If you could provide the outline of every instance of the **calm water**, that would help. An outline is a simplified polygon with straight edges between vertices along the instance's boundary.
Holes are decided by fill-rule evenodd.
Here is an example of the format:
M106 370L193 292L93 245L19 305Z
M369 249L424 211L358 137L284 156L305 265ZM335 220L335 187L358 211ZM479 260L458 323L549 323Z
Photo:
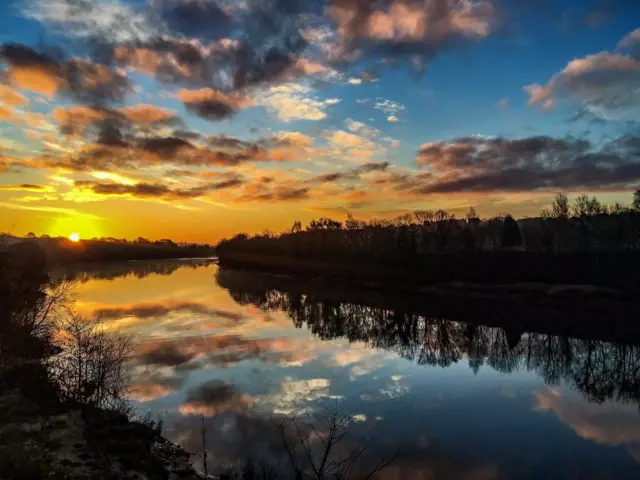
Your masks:
M88 316L100 315L116 329L136 335L131 397L138 409L162 415L168 437L193 452L201 452L201 413L205 419L210 469L252 459L284 464L285 456L273 421L281 415L307 411L318 413L336 406L354 416L343 447L360 439L373 439L364 463L399 449L399 458L378 477L386 479L640 478L640 347L597 341L526 333L514 339L500 329L425 318L406 312L373 308L362 302L341 303L299 293L266 288L256 275L222 270L200 261L169 262L114 265L78 273L76 310Z

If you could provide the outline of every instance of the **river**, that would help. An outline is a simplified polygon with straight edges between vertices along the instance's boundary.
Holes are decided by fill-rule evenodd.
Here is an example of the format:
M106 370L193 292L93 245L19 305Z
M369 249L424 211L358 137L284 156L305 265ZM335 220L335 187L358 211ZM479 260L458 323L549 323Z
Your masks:
M204 425L209 472L246 462L267 462L282 472L289 472L289 460L276 424L286 416L297 415L300 423L309 419L324 433L321 416L334 409L351 416L344 438L331 454L344 455L359 445L369 445L353 471L364 476L371 465L398 452L394 461L375 478L398 479L640 478L640 346L527 332L513 336L500 329L441 318L426 318L410 311L372 306L360 298L352 303L270 286L261 275L221 270L212 262L190 260L116 264L75 271L75 311L88 317L101 316L110 329L135 336L135 346L131 361L131 399L138 413L150 412L163 420L166 436L195 454L192 461L200 466ZM309 436L312 450L321 446Z

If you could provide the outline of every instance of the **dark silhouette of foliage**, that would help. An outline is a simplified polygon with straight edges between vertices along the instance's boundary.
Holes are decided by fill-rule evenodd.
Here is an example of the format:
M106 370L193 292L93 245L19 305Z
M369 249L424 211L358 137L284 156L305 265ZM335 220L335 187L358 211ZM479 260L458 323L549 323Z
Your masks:
M522 246L523 241L519 226L516 220L510 215L506 215L503 225L502 240L502 246L506 248L518 247Z
M640 405L640 345L629 342L640 339L637 329L635 336L624 336L623 341L608 341L597 339L604 333L614 334L610 324L592 332L582 310L574 313L582 338L544 331L548 328L560 333L566 329L558 320L572 316L572 311L541 310L539 321L532 319L538 330L532 332L523 321L523 315L533 308L526 301L522 311L507 305L497 310L495 301L487 311L474 303L447 301L439 303L432 297L419 303L419 308L409 304L405 298L385 302L378 293L365 298L360 292L353 295L343 294L337 300L332 290L290 283L271 286L278 281L270 276L222 270L218 274L218 282L229 291L238 303L254 305L266 311L280 311L286 313L297 328L307 327L315 336L325 340L346 338L351 342L363 342L372 347L390 350L419 364L446 367L466 359L474 373L485 365L500 372L510 373L522 366L541 375L546 383L555 384L562 380L574 387L593 403L613 400ZM508 317L508 327L503 328L487 325ZM609 317L610 310L605 308L600 313L599 321ZM442 319L450 316L463 317L467 321Z
M557 194L550 209L545 209L540 217L515 220L511 215L481 220L472 208L464 219L458 219L444 210L421 210L389 220L360 221L349 214L344 223L326 218L313 220L304 230L299 222L282 234L238 235L217 245L216 252L221 264L251 266L308 275L332 275L359 280L417 283L464 281L486 283L533 282L587 284L633 289L640 285L640 212L621 205L604 206L594 197L578 196L572 204L566 194Z

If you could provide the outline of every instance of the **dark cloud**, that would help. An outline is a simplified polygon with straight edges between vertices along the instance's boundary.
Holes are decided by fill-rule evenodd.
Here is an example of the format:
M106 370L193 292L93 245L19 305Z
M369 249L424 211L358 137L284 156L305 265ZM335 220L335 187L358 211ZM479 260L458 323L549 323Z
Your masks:
M252 105L252 102L247 98L237 95L228 95L216 90L208 88L194 91L185 90L181 90L177 96L189 112L208 120L218 121L232 116L241 109Z
M180 199L193 199L204 196L209 192L212 191L230 188L242 185L244 181L236 178L215 183L211 183L192 188L182 189L172 189L162 184L153 184L141 182L134 185L128 185L116 183L104 183L89 181L76 181L75 185L82 188L88 188L94 193L100 195L123 195L141 198L160 198L177 200ZM188 305L179 305L177 309L187 309ZM195 308L192 304L190 308Z
M287 186L278 186L265 190L260 190L249 193L246 193L240 198L245 201L285 201L300 200L309 198L310 188L299 188ZM264 185L264 182L260 182L259 185Z
M356 180L360 178L361 174L377 171L385 171L390 166L389 162L379 162L381 163L370 162L350 170L341 172L333 172L319 175L307 181L307 183L331 183L346 180Z
M187 415L194 414L212 417L228 411L237 412L245 412L254 402L253 398L245 394L241 394L237 393L233 385L219 380L214 380L200 385L196 388L188 391L186 401L180 405L178 409L181 413Z
M180 34L191 36L215 38L226 33L232 21L232 16L214 0L161 0L155 4L160 12L160 14L171 30Z
M225 318L231 320L240 320L244 318L242 314L216 309L203 304L192 302L170 302L168 303L158 303L140 304L123 307L102 308L94 311L94 315L105 318L110 319L126 317L133 317L143 319L164 317L174 312L181 312Z
M15 43L11 43L0 46L0 57L8 66L8 70L4 73L5 81L18 87L32 90L50 96L60 93L80 102L97 105L113 102L122 102L128 93L133 91L131 82L123 71L114 69L102 64L76 58L72 58L65 60L54 59L50 54L38 52L30 47Z
M30 184L21 184L17 185L0 185L0 190L12 190L33 191L40 191L45 189L45 187L40 185ZM2 170L3 165L0 161L0 173Z
M15 43L8 43L0 46L0 57L11 66L35 68L46 70L56 75L61 75L61 68L60 64L48 55L40 53L31 48L21 44Z
M138 365L174 367L179 370L187 370L201 366L223 366L232 365L242 361L256 359L270 363L297 362L302 359L308 359L309 353L306 349L306 344L301 344L293 339L279 338L268 338L256 339L246 338L236 335L216 335L206 336L198 335L164 340L151 340L141 343L133 354L132 360Z
M294 2L290 0L250 0L240 7L213 1L197 0L167 0L155 5L155 11L141 13L151 18L159 15L166 28L162 34L122 43L103 31L97 29L94 43L101 45L100 58L131 67L153 75L163 83L188 85L195 87L208 87L227 92L276 81L306 73L298 62L307 43L302 34L304 27L310 23L310 17L303 16L314 10L317 14L321 11L319 2Z
M465 192L511 192L539 190L618 189L631 188L640 181L640 153L638 136L626 135L608 143L599 149L594 148L588 141L570 138L555 138L544 136L515 139L471 137L457 139L447 143L431 143L421 146L417 160L418 164L429 169L419 180L415 178L406 179L410 191L421 194Z

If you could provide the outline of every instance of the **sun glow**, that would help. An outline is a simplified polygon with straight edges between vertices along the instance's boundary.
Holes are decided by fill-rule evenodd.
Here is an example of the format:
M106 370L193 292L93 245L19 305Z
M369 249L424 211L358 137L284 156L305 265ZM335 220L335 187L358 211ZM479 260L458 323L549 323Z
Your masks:
M78 233L73 233L68 236L69 240L73 242L78 242L80 239L80 237Z

